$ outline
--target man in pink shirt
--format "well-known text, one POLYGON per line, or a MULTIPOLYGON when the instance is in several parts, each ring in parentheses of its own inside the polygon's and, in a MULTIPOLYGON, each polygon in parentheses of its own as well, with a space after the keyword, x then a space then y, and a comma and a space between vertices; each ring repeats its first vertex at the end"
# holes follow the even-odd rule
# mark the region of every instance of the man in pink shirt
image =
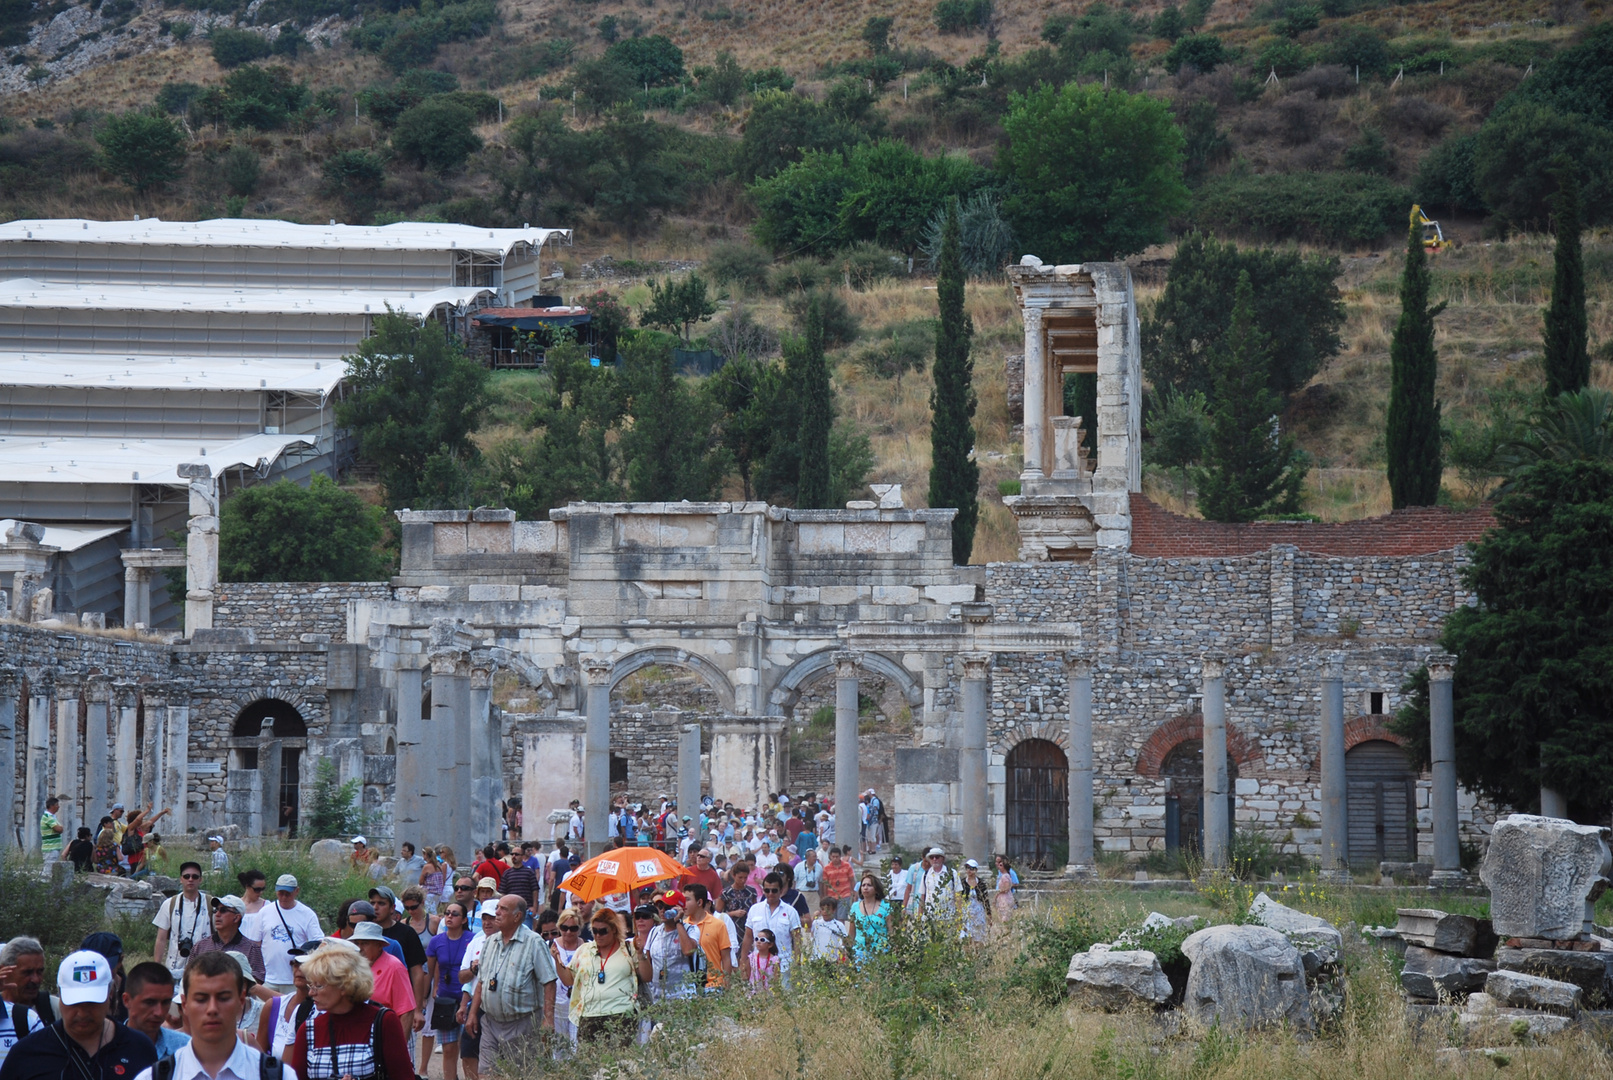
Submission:
POLYGON ((406 1031, 421 1031, 424 1026, 424 1013, 419 1009, 407 968, 386 950, 387 939, 378 923, 366 921, 354 926, 349 941, 354 944, 370 963, 375 984, 370 1000, 394 1011, 406 1031))

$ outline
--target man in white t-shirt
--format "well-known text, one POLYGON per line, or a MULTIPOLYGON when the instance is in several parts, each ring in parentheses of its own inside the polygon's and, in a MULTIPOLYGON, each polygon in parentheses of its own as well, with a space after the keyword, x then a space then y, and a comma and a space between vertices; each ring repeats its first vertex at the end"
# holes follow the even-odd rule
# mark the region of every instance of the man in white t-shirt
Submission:
POLYGON ((297 899, 301 889, 295 876, 284 873, 276 881, 274 902, 267 904, 242 924, 242 935, 260 941, 265 968, 265 986, 276 994, 290 994, 294 990, 289 950, 323 938, 323 931, 316 913, 297 899))
POLYGON ((171 971, 177 980, 184 971, 194 943, 212 933, 211 897, 201 889, 202 867, 198 862, 187 861, 179 868, 182 892, 165 900, 151 921, 157 928, 153 958, 171 971))

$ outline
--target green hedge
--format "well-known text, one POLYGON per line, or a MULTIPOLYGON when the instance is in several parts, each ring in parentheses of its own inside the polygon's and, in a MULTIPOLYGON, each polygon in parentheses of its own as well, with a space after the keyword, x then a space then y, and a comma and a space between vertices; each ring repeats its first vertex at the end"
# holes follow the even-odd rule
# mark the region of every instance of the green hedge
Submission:
POLYGON ((1342 173, 1299 173, 1224 177, 1205 184, 1198 193, 1193 212, 1195 226, 1220 235, 1271 241, 1306 241, 1345 246, 1372 244, 1404 226, 1412 199, 1409 190, 1377 175, 1342 173))

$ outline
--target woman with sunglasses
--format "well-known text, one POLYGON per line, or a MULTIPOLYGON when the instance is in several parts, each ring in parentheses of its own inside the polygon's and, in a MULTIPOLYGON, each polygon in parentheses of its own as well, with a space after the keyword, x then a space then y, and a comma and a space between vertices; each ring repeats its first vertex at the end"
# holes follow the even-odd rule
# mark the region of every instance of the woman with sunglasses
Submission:
MULTIPOLYGON (((582 918, 575 909, 568 909, 560 914, 556 930, 558 936, 552 940, 552 954, 555 959, 557 973, 568 970, 584 944, 582 936, 582 918)), ((577 1028, 570 1015, 571 990, 562 977, 556 988, 555 1013, 555 1031, 575 1045, 577 1041, 577 1028)))
POLYGON ((428 970, 433 996, 428 1015, 428 1025, 422 1036, 421 1063, 429 1063, 434 1041, 441 1044, 443 1056, 442 1067, 443 1080, 456 1080, 462 1027, 456 1015, 460 1003, 461 985, 458 977, 464 956, 472 938, 467 929, 466 906, 456 901, 445 905, 438 933, 432 937, 426 947, 428 970))
POLYGON ((648 958, 641 955, 626 938, 620 914, 610 908, 600 907, 594 911, 590 925, 594 939, 580 946, 569 965, 560 965, 557 943, 550 943, 561 985, 568 989, 570 996, 569 1012, 580 1043, 601 1041, 623 1046, 630 1044, 635 1036, 639 979, 648 980, 651 974, 648 958))
POLYGON ((237 874, 237 879, 242 889, 242 898, 244 906, 243 926, 247 925, 247 919, 269 904, 263 895, 267 882, 265 873, 257 869, 250 869, 237 874))

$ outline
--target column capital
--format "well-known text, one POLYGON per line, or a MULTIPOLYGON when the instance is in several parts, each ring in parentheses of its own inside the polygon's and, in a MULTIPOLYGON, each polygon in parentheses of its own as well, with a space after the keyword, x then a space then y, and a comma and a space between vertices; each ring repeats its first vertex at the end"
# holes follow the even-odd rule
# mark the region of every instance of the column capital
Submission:
POLYGON ((837 650, 832 655, 836 679, 857 679, 862 661, 862 654, 853 650, 837 650))
POLYGON ((1324 661, 1323 672, 1324 679, 1332 681, 1342 681, 1344 676, 1344 658, 1342 653, 1335 652, 1328 655, 1324 661))
POLYGON ((1081 678, 1090 678, 1092 673, 1092 662, 1089 656, 1082 652, 1068 652, 1065 657, 1065 664, 1067 671, 1067 676, 1072 679, 1081 678))
POLYGON ((111 699, 112 685, 111 677, 103 673, 97 673, 86 677, 85 686, 88 698, 92 701, 103 703, 107 702, 111 699))
POLYGON ((430 651, 428 655, 430 670, 434 676, 440 675, 446 677, 469 677, 470 656, 468 651, 452 648, 438 648, 430 651))
POLYGON ((0 666, 0 696, 16 696, 20 691, 20 686, 22 675, 16 668, 9 666, 0 666))
POLYGON ((614 667, 614 662, 604 657, 590 655, 582 657, 579 662, 581 668, 584 681, 588 686, 609 686, 611 677, 614 667))
POLYGON ((144 703, 148 708, 161 707, 165 704, 173 685, 165 681, 153 681, 139 684, 139 694, 144 703))
POLYGON ((136 708, 140 686, 133 681, 120 681, 113 682, 112 689, 113 698, 120 708, 136 708))
POLYGON ((1040 330, 1043 320, 1043 308, 1035 306, 1025 306, 1021 312, 1022 320, 1025 330, 1032 332, 1040 330))
POLYGON ((963 666, 964 670, 963 679, 983 680, 988 677, 992 656, 987 652, 964 652, 957 655, 963 666))
POLYGON ((76 694, 83 686, 85 675, 82 671, 64 670, 58 670, 54 681, 58 697, 76 694))
POLYGON ((1225 663, 1222 658, 1205 656, 1202 661, 1202 674, 1204 679, 1214 679, 1223 678, 1225 674, 1225 663))
POLYGON ((1427 663, 1430 681, 1452 681, 1454 674, 1454 668, 1457 658, 1451 654, 1440 652, 1431 654, 1428 658, 1427 663))

